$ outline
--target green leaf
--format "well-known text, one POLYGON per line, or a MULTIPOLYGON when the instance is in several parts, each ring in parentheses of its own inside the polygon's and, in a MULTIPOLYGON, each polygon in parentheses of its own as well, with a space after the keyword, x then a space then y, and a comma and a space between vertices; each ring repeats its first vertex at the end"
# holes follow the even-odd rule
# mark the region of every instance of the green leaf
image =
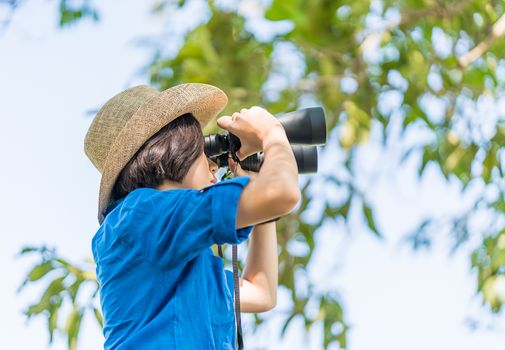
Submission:
POLYGON ((481 176, 486 183, 489 183, 491 180, 492 171, 495 166, 497 163, 497 151, 498 146, 496 145, 492 145, 488 151, 485 158, 483 162, 483 168, 481 176))
POLYGON ((363 213, 366 219, 368 227, 379 237, 382 237, 377 228, 375 222, 371 208, 364 202, 363 203, 363 213))
POLYGON ((75 350, 77 346, 77 342, 78 336, 80 330, 80 326, 83 315, 82 310, 75 305, 72 310, 68 317, 64 328, 67 335, 67 342, 69 350, 75 350))
POLYGON ((346 346, 346 332, 348 327, 345 323, 343 317, 343 309, 339 302, 334 298, 329 295, 321 296, 318 319, 323 321, 323 344, 325 349, 332 343, 337 342, 341 348, 346 346))
POLYGON ((281 337, 283 337, 286 331, 289 324, 297 314, 296 313, 292 313, 287 319, 284 324, 281 330, 281 337))
POLYGON ((59 19, 59 23, 60 27, 68 27, 68 26, 76 23, 84 18, 90 17, 95 22, 99 20, 100 18, 98 11, 92 7, 86 2, 81 6, 77 8, 73 6, 69 6, 69 0, 60 0, 59 9, 60 18, 59 19))
POLYGON ((30 306, 29 307, 26 312, 25 312, 28 318, 35 314, 38 314, 44 311, 49 311, 52 304, 51 299, 56 296, 62 291, 64 290, 63 280, 67 277, 63 276, 58 278, 57 278, 50 283, 41 297, 38 303, 30 306))
POLYGON ((45 276, 49 272, 54 270, 54 267, 51 261, 47 261, 42 263, 35 266, 28 274, 26 278, 27 281, 31 282, 36 281, 45 276))
POLYGON ((101 328, 103 327, 103 318, 101 312, 97 308, 93 308, 93 311, 96 319, 101 328))
POLYGON ((58 313, 60 308, 62 304, 63 299, 60 297, 53 303, 52 303, 50 308, 49 309, 49 315, 47 325, 48 323, 49 340, 50 345, 53 341, 54 330, 57 328, 58 313))
POLYGON ((294 269, 292 265, 288 266, 285 265, 283 269, 279 271, 279 284, 282 285, 286 286, 288 289, 293 290, 294 288, 294 269))
POLYGON ((350 207, 353 197, 351 194, 346 201, 344 203, 339 209, 340 214, 347 220, 350 207))
POLYGON ((29 246, 25 246, 27 247, 23 247, 19 254, 22 255, 28 253, 34 252, 35 251, 39 251, 39 248, 37 247, 29 246))
POLYGON ((347 149, 351 148, 354 144, 363 144, 368 142, 371 125, 371 118, 369 114, 359 107, 352 101, 349 100, 344 103, 344 107, 347 113, 348 117, 342 129, 342 135, 340 139, 341 146, 347 149))
POLYGON ((429 161, 433 160, 433 154, 431 148, 428 146, 424 146, 422 154, 422 161, 420 166, 418 170, 418 176, 421 177, 424 172, 429 161))
POLYGON ((275 21, 286 20, 295 20, 301 16, 300 11, 297 0, 273 0, 270 6, 265 13, 265 18, 269 20, 275 21))
POLYGON ((82 277, 76 276, 76 279, 67 289, 71 297, 72 304, 73 302, 74 304, 80 287, 82 283, 84 280, 82 277))
POLYGON ((503 196, 502 196, 496 200, 497 201, 491 203, 491 207, 492 207, 498 211, 502 213, 505 213, 505 200, 503 196))

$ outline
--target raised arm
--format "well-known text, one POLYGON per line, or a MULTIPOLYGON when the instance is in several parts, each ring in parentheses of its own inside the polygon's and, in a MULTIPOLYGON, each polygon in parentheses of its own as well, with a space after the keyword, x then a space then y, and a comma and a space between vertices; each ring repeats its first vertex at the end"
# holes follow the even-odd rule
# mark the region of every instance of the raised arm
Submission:
POLYGON ((255 106, 248 109, 242 109, 240 113, 234 113, 232 117, 226 116, 218 119, 218 125, 239 137, 243 145, 237 153, 238 159, 243 160, 248 156, 260 151, 264 151, 264 161, 257 178, 245 187, 239 200, 236 223, 236 227, 240 228, 264 222, 289 213, 297 203, 301 195, 298 185, 298 172, 295 158, 285 132, 280 122, 271 114, 263 108, 255 106))
POLYGON ((250 236, 248 253, 245 268, 240 281, 240 303, 241 311, 247 313, 255 313, 268 311, 275 307, 277 300, 278 270, 278 259, 276 229, 276 223, 272 222, 255 226, 250 236))
MULTIPOLYGON (((275 307, 277 300, 278 270, 278 258, 276 228, 276 222, 255 225, 249 237, 249 247, 244 271, 239 280, 240 296, 241 294, 240 303, 241 311, 245 313, 256 313, 268 311, 275 307)), ((237 166, 237 172, 238 176, 249 176, 252 182, 256 181, 258 174, 250 171, 245 171, 239 166, 237 166)), ((232 170, 235 170, 236 164, 229 158, 229 165, 232 170)))

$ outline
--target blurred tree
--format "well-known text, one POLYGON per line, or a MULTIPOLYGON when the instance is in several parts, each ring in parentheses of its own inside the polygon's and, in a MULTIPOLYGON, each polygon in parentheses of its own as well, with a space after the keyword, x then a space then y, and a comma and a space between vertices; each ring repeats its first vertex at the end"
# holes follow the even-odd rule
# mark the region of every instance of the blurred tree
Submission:
POLYGON ((77 346, 77 340, 80 329, 81 320, 88 310, 92 313, 101 327, 102 323, 102 316, 95 299, 98 292, 98 287, 93 261, 86 261, 78 265, 72 264, 58 256, 53 248, 43 247, 24 247, 20 253, 24 255, 37 253, 42 260, 34 265, 19 288, 20 292, 28 283, 35 283, 42 279, 48 279, 52 281, 48 284, 39 301, 28 307, 25 311, 27 318, 41 314, 47 318, 49 337, 49 343, 52 343, 55 329, 61 331, 67 336, 68 350, 75 350, 77 346), (62 313, 66 314, 65 324, 60 321, 62 313), (72 306, 66 310, 64 304, 72 306))
MULTIPOLYGON (((67 0, 58 0, 59 27, 64 27, 73 24, 82 19, 86 18, 90 18, 95 21, 99 21, 99 15, 97 9, 91 4, 91 0, 79 0, 75 1, 67 0)), ((4 18, 0 17, 0 33, 7 27, 11 20, 13 12, 26 1, 19 0, 0 0, 0 10, 5 9, 5 13, 4 18)))
MULTIPOLYGON (((430 217, 423 221, 408 237, 414 248, 429 247, 434 233, 442 228, 449 232, 457 249, 472 237, 481 237, 482 242, 472 254, 472 265, 477 273, 477 287, 484 303, 497 313, 505 302, 505 225, 504 166, 505 122, 501 111, 492 116, 477 113, 483 105, 494 103, 502 96, 505 78, 505 40, 499 40, 505 31, 505 5, 503 1, 461 0, 387 0, 379 1, 357 0, 272 0, 265 9, 259 2, 245 1, 225 6, 208 1, 209 17, 185 34, 185 40, 174 54, 167 54, 163 39, 155 44, 153 59, 145 66, 152 84, 162 89, 184 82, 202 82, 217 85, 229 95, 230 101, 225 114, 257 103, 275 113, 293 110, 305 104, 321 104, 326 110, 330 141, 323 154, 332 153, 333 168, 303 182, 303 199, 297 211, 279 221, 278 234, 280 249, 279 284, 291 293, 292 305, 282 330, 282 335, 294 318, 304 319, 307 333, 314 324, 322 323, 324 346, 336 343, 345 349, 347 325, 341 299, 331 291, 314 284, 307 269, 316 247, 313 234, 320 227, 341 219, 347 226, 350 211, 360 211, 372 234, 382 238, 381 228, 375 223, 374 213, 361 182, 357 182, 359 163, 356 156, 363 144, 378 142, 386 153, 394 143, 403 147, 402 162, 411 158, 418 159, 419 177, 429 164, 435 165, 447 180, 460 182, 463 194, 470 185, 483 188, 467 212, 450 218, 430 217), (255 31, 243 8, 254 5, 261 14, 257 19, 265 26, 276 24, 273 35, 266 39, 255 31), (317 184, 337 188, 344 194, 337 203, 323 193, 313 196, 317 184), (316 200, 325 205, 315 220, 303 215, 316 200), (304 253, 290 249, 294 242, 305 247, 304 253), (477 228, 471 225, 478 215, 483 219, 477 228), (413 145, 406 142, 407 135, 416 140, 413 145), (319 312, 312 312, 315 304, 319 312)), ((68 335, 70 349, 75 347, 80 321, 86 308, 76 303, 76 295, 84 281, 95 283, 92 265, 86 270, 75 267, 44 248, 37 248, 43 259, 28 275, 26 283, 38 283, 43 279, 52 280, 40 301, 27 309, 27 316, 45 314, 51 339, 55 328, 68 335), (60 327, 56 314, 64 300, 73 305, 65 327, 60 327)), ((66 7, 67 1, 60 1, 60 25, 72 24, 86 16, 98 19, 98 11, 87 1, 81 2, 81 7, 66 7)), ((158 0, 151 7, 155 16, 174 16, 188 4, 184 1, 158 0)), ((264 315, 255 315, 256 327, 265 321, 264 315)), ((88 306, 89 310, 100 319, 96 306, 88 306)), ((206 132, 218 131, 214 123, 206 132)))

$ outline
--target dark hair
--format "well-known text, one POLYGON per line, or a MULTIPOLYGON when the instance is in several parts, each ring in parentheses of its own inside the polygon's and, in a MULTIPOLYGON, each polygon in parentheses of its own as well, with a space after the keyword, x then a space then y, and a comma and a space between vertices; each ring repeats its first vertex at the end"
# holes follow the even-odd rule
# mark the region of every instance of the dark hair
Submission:
POLYGON ((116 200, 125 196, 136 188, 147 187, 153 188, 161 184, 165 179, 181 183, 193 163, 202 154, 204 145, 202 130, 199 122, 190 112, 177 118, 165 126, 146 141, 121 171, 117 179, 111 194, 112 200, 116 200))

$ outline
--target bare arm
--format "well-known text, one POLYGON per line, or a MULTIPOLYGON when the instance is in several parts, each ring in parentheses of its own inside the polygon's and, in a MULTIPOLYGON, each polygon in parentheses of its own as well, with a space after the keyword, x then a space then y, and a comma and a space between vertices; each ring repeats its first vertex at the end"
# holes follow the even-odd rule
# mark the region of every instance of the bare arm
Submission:
POLYGON ((279 121, 263 108, 255 107, 249 109, 242 109, 240 113, 234 113, 232 117, 223 117, 218 120, 219 126, 228 130, 240 138, 242 146, 236 155, 242 160, 251 154, 264 150, 264 161, 256 179, 245 187, 239 199, 236 223, 236 228, 241 228, 270 220, 277 217, 285 215, 291 211, 298 201, 301 195, 298 186, 298 172, 295 158, 285 132, 279 121))
POLYGON ((278 258, 277 247, 276 226, 275 222, 255 226, 249 238, 249 248, 245 268, 240 281, 240 307, 242 312, 249 313, 255 313, 268 311, 275 307, 277 298, 278 272, 278 258))
MULTIPOLYGON (((259 107, 253 107, 249 109, 242 109, 240 113, 235 113, 230 117, 226 116, 218 119, 218 125, 239 137, 242 145, 237 154, 238 158, 242 160, 250 155, 260 151, 264 151, 264 161, 258 174, 251 177, 252 181, 244 188, 239 199, 236 222, 236 227, 240 228, 252 225, 256 225, 250 237, 249 251, 243 277, 239 279, 241 299, 240 303, 242 312, 263 312, 272 309, 276 303, 278 275, 277 239, 275 223, 258 224, 289 213, 297 203, 301 195, 298 186, 298 172, 295 158, 283 127, 277 119, 264 109, 259 107)), ((237 170, 239 175, 247 175, 239 166, 237 170)))
MULTIPOLYGON (((255 225, 249 237, 249 248, 245 268, 241 278, 239 278, 240 298, 241 311, 248 313, 256 313, 268 311, 275 307, 277 298, 278 272, 278 258, 277 247, 276 226, 275 222, 255 225)), ((238 176, 249 176, 251 179, 251 183, 257 180, 259 174, 252 172, 243 170, 240 166, 236 166, 235 162, 229 159, 229 164, 231 171, 237 171, 238 176)))
POLYGON ((264 142, 263 148, 264 154, 264 161, 256 180, 245 187, 239 200, 236 223, 237 228, 245 227, 250 225, 267 221, 274 218, 288 214, 293 208, 299 200, 300 194, 298 186, 298 175, 296 162, 290 145, 285 135, 284 130, 275 130, 274 128, 264 142))

